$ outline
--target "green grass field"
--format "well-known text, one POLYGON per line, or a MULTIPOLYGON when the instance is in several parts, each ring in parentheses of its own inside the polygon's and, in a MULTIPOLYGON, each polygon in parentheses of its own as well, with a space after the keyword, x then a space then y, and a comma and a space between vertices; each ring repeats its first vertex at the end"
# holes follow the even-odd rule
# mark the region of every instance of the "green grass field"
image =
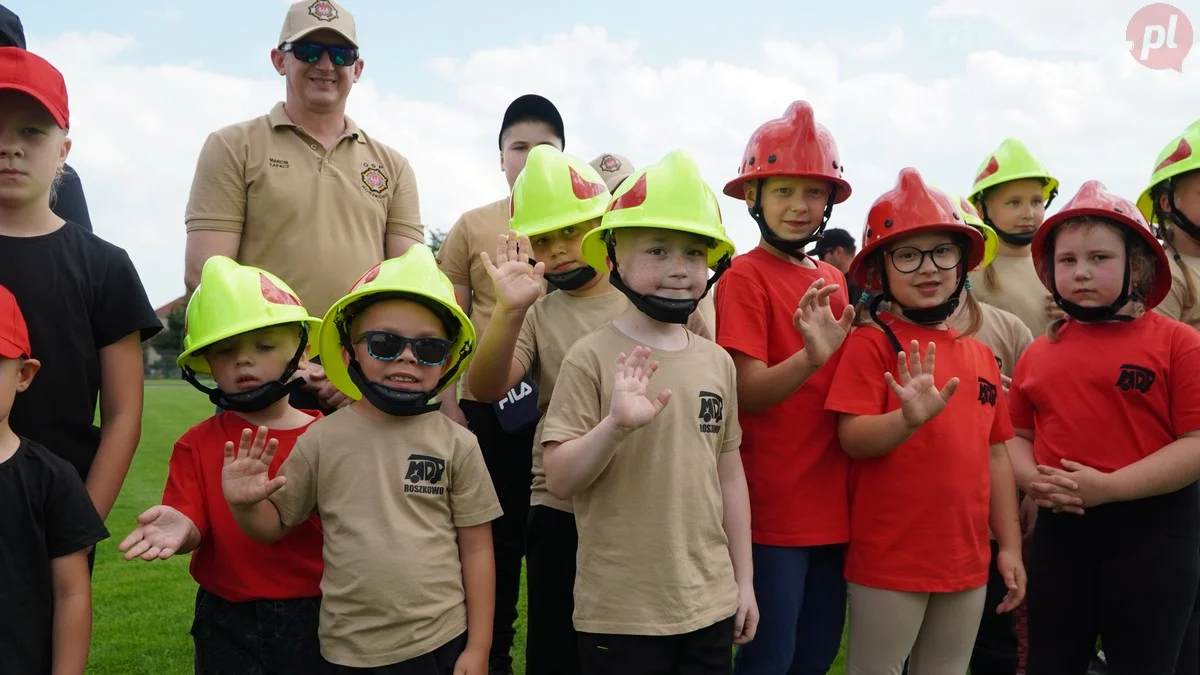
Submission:
MULTIPOLYGON (((112 537, 98 546, 93 588, 95 621, 89 672, 100 675, 169 674, 192 672, 192 645, 188 632, 191 624, 196 586, 188 572, 189 555, 147 564, 142 561, 125 562, 116 545, 134 528, 136 515, 160 501, 173 442, 190 426, 212 414, 213 408, 203 396, 183 383, 154 381, 147 384, 142 439, 124 488, 106 523, 112 537)), ((515 673, 524 674, 524 594, 522 590, 517 640, 514 650, 515 673)), ((831 674, 842 675, 843 667, 840 654, 831 674)))

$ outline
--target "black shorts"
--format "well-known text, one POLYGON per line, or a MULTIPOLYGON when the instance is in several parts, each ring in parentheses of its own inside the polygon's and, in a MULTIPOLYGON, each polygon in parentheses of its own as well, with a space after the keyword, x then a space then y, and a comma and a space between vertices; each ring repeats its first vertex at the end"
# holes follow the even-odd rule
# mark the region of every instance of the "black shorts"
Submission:
POLYGON ((383 675, 452 675, 457 661, 465 649, 468 637, 464 633, 444 645, 426 654, 398 663, 370 668, 356 668, 331 664, 326 664, 326 675, 347 675, 360 674, 383 675))
POLYGON ((732 649, 734 616, 709 626, 682 635, 660 636, 623 635, 579 633, 581 671, 583 675, 730 675, 732 671, 732 649))

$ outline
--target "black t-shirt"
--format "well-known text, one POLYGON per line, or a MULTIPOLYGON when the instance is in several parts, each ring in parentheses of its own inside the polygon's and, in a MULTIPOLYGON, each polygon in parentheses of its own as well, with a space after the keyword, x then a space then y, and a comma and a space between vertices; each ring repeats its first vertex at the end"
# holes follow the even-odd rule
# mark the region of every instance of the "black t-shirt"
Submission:
POLYGON ((9 421, 15 433, 38 442, 73 464, 82 478, 86 477, 99 445, 100 431, 93 424, 101 381, 100 350, 135 332, 145 341, 162 329, 134 267, 125 251, 70 222, 54 232, 36 237, 0 237, 0 283, 13 293, 28 325, 33 355, 42 365, 28 390, 16 397, 9 421))
POLYGON ((73 168, 68 165, 64 165, 64 171, 57 192, 56 198, 52 203, 52 209, 55 214, 66 221, 77 223, 89 232, 93 231, 89 213, 80 178, 73 168))
POLYGON ((53 639, 53 591, 51 561, 85 549, 110 536, 73 466, 36 443, 22 438, 16 453, 0 465, 0 626, 0 675, 50 673, 53 639))

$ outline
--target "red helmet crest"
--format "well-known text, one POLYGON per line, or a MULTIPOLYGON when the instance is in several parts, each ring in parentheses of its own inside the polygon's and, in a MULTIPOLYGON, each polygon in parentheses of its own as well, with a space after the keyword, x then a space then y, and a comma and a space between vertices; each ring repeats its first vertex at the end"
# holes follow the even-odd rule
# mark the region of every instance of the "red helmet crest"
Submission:
POLYGON ((875 201, 868 214, 863 236, 863 247, 851 263, 848 273, 851 283, 868 291, 880 289, 879 279, 873 279, 868 285, 868 262, 874 253, 899 238, 930 231, 951 231, 968 238, 967 269, 973 269, 981 263, 984 255, 984 241, 981 233, 964 222, 951 198, 942 191, 927 186, 917 170, 912 168, 905 168, 900 171, 896 186, 875 201))
POLYGON ((845 201, 851 193, 851 187, 843 177, 843 168, 833 136, 826 128, 815 121, 812 107, 807 101, 796 101, 789 106, 782 118, 770 120, 759 127, 749 139, 737 176, 724 187, 724 194, 739 199, 744 199, 744 186, 747 181, 776 177, 812 178, 828 181, 836 186, 835 204, 845 201))

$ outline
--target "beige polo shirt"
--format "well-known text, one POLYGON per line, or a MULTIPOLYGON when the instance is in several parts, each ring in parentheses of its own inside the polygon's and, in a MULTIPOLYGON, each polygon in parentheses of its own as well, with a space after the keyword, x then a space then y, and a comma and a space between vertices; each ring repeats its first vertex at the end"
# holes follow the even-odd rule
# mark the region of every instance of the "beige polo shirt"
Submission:
MULTIPOLYGON (((575 592, 574 627, 581 632, 638 635, 679 635, 703 628, 734 615, 738 606, 736 582, 723 524, 724 504, 718 469, 720 455, 740 449, 741 429, 738 420, 736 373, 731 357, 722 347, 689 333, 688 347, 677 351, 651 350, 659 366, 648 386, 647 396, 653 399, 667 387, 673 392, 670 402, 654 420, 626 436, 594 482, 573 497, 579 543, 575 592)), ((610 413, 617 354, 630 353, 638 344, 609 323, 577 340, 564 358, 544 421, 541 442, 565 442, 582 437, 610 413)))
POLYGON ((186 231, 209 230, 242 234, 238 262, 269 270, 290 284, 312 315, 321 317, 366 271, 384 259, 385 235, 400 235, 424 241, 415 176, 407 160, 395 150, 370 137, 347 116, 344 134, 329 151, 289 119, 281 102, 266 115, 221 129, 209 135, 200 153, 185 214, 186 231))
POLYGON ((320 514, 324 534, 319 635, 322 655, 332 663, 358 668, 371 668, 401 662, 433 651, 465 632, 467 611, 457 530, 487 524, 502 514, 475 435, 438 412, 378 420, 360 413, 361 401, 314 423, 300 438, 279 472, 288 482, 270 497, 286 526, 293 526, 314 513, 320 514))

